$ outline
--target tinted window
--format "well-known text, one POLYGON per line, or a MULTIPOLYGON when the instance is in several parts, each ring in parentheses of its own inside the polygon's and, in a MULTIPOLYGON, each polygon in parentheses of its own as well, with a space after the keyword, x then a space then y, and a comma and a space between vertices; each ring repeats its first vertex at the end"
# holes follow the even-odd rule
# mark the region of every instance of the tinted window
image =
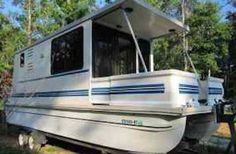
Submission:
POLYGON ((80 69, 82 69, 83 65, 83 28, 81 27, 77 29, 76 29, 61 36, 57 38, 53 39, 52 43, 51 62, 51 73, 53 74, 65 72, 80 69))
MULTIPOLYGON (((93 25, 93 77, 102 77, 115 75, 128 74, 135 73, 136 71, 136 48, 132 37, 130 34, 124 33, 108 27, 95 23, 93 25)), ((145 61, 148 68, 149 62, 150 44, 148 41, 140 39, 139 41, 139 45, 145 61)), ((143 70, 142 65, 140 62, 140 72, 144 71, 144 68, 143 70)))
POLYGON ((25 63, 25 54, 23 53, 21 54, 20 55, 20 67, 24 67, 25 63))

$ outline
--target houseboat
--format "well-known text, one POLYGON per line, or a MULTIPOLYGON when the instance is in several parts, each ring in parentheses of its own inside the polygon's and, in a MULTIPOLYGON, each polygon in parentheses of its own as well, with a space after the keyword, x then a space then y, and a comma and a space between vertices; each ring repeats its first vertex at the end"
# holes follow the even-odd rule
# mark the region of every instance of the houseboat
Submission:
MULTIPOLYGON (((14 57, 13 85, 11 94, 5 106, 6 119, 8 124, 19 126, 24 132, 19 134, 19 145, 28 144, 32 149, 39 140, 30 132, 37 132, 46 136, 53 136, 58 138, 103 148, 126 152, 151 153, 167 153, 176 147, 183 138, 187 138, 200 140, 206 136, 215 129, 214 114, 213 110, 215 101, 223 99, 224 92, 221 79, 209 76, 206 80, 200 80, 199 74, 173 69, 154 71, 154 57, 151 45, 152 41, 159 37, 169 35, 173 33, 185 33, 190 29, 180 21, 168 16, 141 0, 119 0, 66 26, 53 34, 17 52, 14 57)), ((41 137, 42 144, 46 141, 41 137)))

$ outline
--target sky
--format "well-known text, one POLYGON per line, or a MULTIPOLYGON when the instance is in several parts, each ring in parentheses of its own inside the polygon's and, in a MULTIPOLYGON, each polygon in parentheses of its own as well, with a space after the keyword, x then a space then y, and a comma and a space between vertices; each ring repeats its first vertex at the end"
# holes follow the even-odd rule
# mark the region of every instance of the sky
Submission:
MULTIPOLYGON (((236 9, 232 7, 232 6, 228 4, 229 5, 225 5, 227 4, 227 0, 203 0, 206 1, 215 1, 220 4, 221 7, 222 5, 221 14, 221 15, 223 19, 222 19, 223 21, 226 16, 227 12, 232 11, 236 11, 236 9)), ((20 11, 20 9, 12 5, 12 0, 3 0, 4 4, 5 9, 4 7, 3 11, 6 15, 7 14, 10 12, 15 12, 20 11)), ((100 7, 103 6, 105 0, 96 0, 97 7, 98 6, 100 7)))

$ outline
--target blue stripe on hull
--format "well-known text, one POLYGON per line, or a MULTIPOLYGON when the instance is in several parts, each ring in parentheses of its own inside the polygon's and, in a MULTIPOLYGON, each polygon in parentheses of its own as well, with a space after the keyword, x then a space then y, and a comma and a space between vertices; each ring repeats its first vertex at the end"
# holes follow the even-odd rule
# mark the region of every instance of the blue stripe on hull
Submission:
POLYGON ((102 93, 97 93, 95 92, 91 94, 93 95, 115 95, 130 94, 155 94, 164 93, 164 90, 160 90, 158 91, 131 91, 117 92, 102 93))
POLYGON ((199 94, 199 92, 195 91, 179 91, 180 94, 199 94))
MULTIPOLYGON (((110 87, 92 88, 92 95, 113 95, 132 94, 157 94, 164 93, 165 91, 164 84, 151 84, 147 85, 134 85, 122 86, 110 87)), ((44 92, 28 93, 21 93, 15 94, 11 97, 63 97, 82 96, 88 96, 88 90, 69 90, 67 91, 58 91, 44 92)))
MULTIPOLYGON (((152 84, 148 85, 135 85, 111 87, 112 88, 106 87, 96 88, 92 88, 92 95, 111 95, 140 94, 158 94, 165 93, 165 89, 164 84, 152 84)), ((12 95, 12 97, 63 97, 82 96, 88 96, 88 91, 87 89, 85 90, 78 90, 58 91, 45 92, 27 93, 20 93, 12 95)), ((199 94, 199 91, 198 86, 182 84, 179 84, 179 93, 182 94, 199 94)), ((209 94, 212 95, 219 95, 223 94, 222 90, 223 89, 219 88, 210 87, 209 90, 209 94)))
POLYGON ((194 85, 184 84, 179 84, 179 93, 182 94, 199 94, 199 90, 198 86, 194 85))
POLYGON ((164 93, 165 91, 164 84, 149 84, 147 85, 135 85, 121 86, 107 87, 96 88, 92 88, 92 95, 117 95, 134 94, 157 94, 164 93))
POLYGON ((223 93, 223 89, 222 88, 214 87, 209 87, 208 90, 208 94, 211 95, 222 95, 223 93))
POLYGON ((23 93, 13 94, 12 97, 65 97, 80 96, 88 96, 88 90, 71 90, 69 91, 59 91, 43 92, 27 93, 23 93))

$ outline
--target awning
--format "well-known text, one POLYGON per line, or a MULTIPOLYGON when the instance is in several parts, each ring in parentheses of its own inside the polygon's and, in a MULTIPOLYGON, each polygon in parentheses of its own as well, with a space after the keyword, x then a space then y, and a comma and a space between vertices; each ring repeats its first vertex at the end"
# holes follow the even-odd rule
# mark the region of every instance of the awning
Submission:
POLYGON ((112 8, 115 10, 107 10, 105 11, 109 12, 104 15, 98 16, 95 20, 95 21, 100 23, 111 27, 118 28, 122 31, 129 33, 129 29, 122 12, 122 9, 126 9, 128 13, 129 19, 135 32, 135 33, 138 37, 142 37, 147 39, 151 39, 157 37, 173 32, 173 31, 180 32, 188 30, 188 26, 183 25, 183 23, 173 18, 168 16, 161 12, 157 9, 144 2, 141 0, 127 0, 122 3, 118 3, 116 4, 120 6, 118 7, 112 8))

